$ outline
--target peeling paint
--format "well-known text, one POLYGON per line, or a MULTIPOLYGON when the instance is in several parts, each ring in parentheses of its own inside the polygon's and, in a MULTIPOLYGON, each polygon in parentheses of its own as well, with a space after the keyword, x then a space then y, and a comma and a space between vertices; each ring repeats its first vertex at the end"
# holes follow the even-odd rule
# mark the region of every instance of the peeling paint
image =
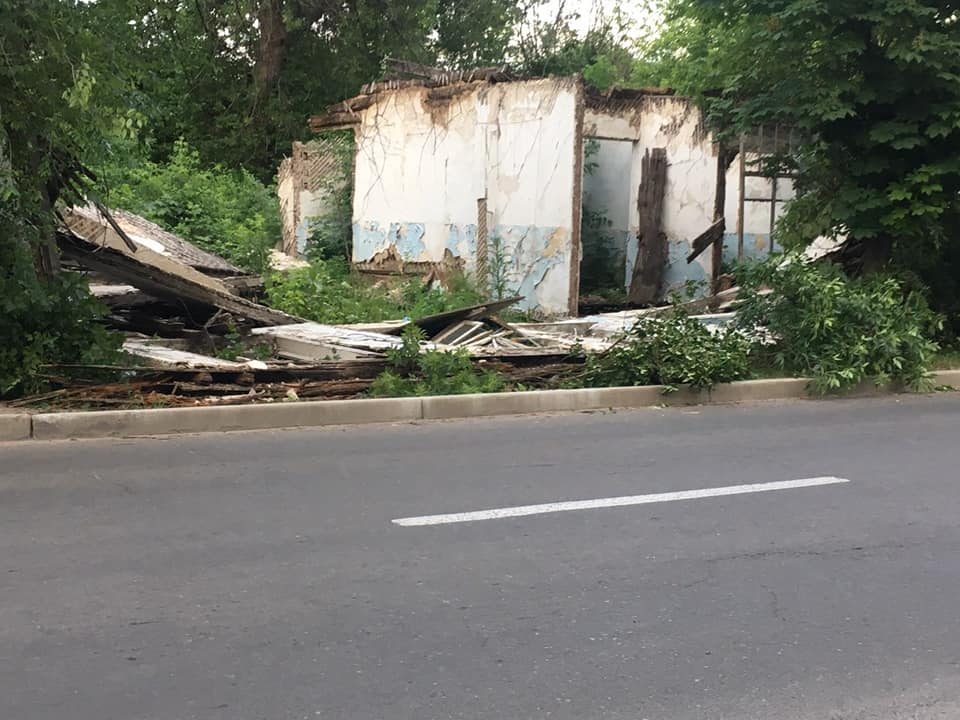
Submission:
POLYGON ((353 247, 352 257, 354 262, 359 262, 369 260, 378 252, 387 247, 387 232, 375 221, 369 222, 355 222, 352 227, 353 247))
POLYGON ((424 223, 391 223, 387 233, 387 239, 388 243, 395 246, 398 250, 401 258, 406 261, 425 261, 433 259, 427 256, 426 247, 424 243, 425 228, 424 223))
POLYGON ((568 282, 567 273, 559 273, 564 277, 556 278, 555 273, 565 265, 570 252, 571 236, 567 228, 506 225, 498 225, 493 230, 493 236, 499 239, 507 266, 507 282, 508 290, 524 297, 519 306, 524 309, 538 308, 547 313, 561 314, 567 311, 565 304, 560 305, 555 297, 556 289, 552 283, 544 283, 550 273, 550 278, 568 282))
POLYGON ((307 241, 310 235, 310 223, 308 219, 304 219, 299 222, 295 229, 294 235, 295 237, 295 245, 298 255, 302 257, 306 252, 306 247, 307 241))
POLYGON ((463 258, 474 261, 477 253, 477 226, 473 224, 463 225, 458 225, 450 224, 447 229, 447 234, 445 248, 451 252, 454 256, 463 258))

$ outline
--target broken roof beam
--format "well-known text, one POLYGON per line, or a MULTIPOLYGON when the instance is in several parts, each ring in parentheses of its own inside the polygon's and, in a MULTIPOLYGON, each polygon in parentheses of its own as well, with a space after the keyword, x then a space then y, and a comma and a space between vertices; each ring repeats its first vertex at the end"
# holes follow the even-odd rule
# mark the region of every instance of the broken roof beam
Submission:
POLYGON ((463 85, 476 82, 481 83, 507 82, 518 79, 506 66, 495 66, 468 70, 431 72, 428 77, 397 78, 374 82, 363 86, 359 95, 328 107, 324 114, 312 116, 307 120, 311 131, 315 133, 356 127, 360 121, 359 111, 374 105, 378 100, 381 93, 399 90, 412 87, 435 88, 463 85))
POLYGON ((323 115, 313 116, 309 119, 309 124, 310 130, 314 133, 319 133, 328 131, 350 129, 359 125, 360 121, 360 114, 351 110, 341 110, 339 111, 331 111, 323 115))
POLYGON ((147 294, 180 302, 187 301, 215 307, 261 325, 281 325, 302 322, 299 318, 252 302, 231 293, 222 282, 203 274, 189 266, 142 246, 132 253, 115 229, 107 224, 68 210, 63 215, 65 231, 57 234, 62 254, 92 270, 138 288, 147 294))
POLYGON ((324 114, 310 117, 308 123, 312 132, 317 133, 332 130, 351 128, 356 126, 360 123, 361 117, 359 111, 367 108, 374 104, 377 96, 364 94, 343 101, 330 106, 324 114))

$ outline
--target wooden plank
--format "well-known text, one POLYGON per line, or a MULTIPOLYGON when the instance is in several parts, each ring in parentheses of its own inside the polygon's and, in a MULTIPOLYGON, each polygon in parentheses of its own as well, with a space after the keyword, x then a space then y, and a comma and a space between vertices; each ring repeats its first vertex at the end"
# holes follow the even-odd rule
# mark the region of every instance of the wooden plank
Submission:
POLYGON ((723 235, 725 228, 725 222, 723 218, 720 218, 693 240, 691 253, 686 258, 687 263, 693 262, 702 252, 715 243, 718 238, 722 240, 723 235))
POLYGON ((668 253, 667 239, 662 230, 662 216, 667 174, 667 157, 665 147, 646 150, 642 163, 642 172, 638 195, 638 204, 640 227, 638 235, 638 249, 628 294, 628 302, 632 304, 648 305, 657 300, 661 292, 668 253))
MULTIPOLYGON (((720 141, 716 146, 717 168, 714 209, 714 220, 724 222, 726 202, 726 180, 727 172, 734 159, 732 152, 720 141)), ((720 279, 723 256, 723 230, 718 235, 714 237, 711 264, 711 293, 716 294, 720 288, 720 279)), ((742 218, 738 218, 739 232, 742 232, 742 218)))

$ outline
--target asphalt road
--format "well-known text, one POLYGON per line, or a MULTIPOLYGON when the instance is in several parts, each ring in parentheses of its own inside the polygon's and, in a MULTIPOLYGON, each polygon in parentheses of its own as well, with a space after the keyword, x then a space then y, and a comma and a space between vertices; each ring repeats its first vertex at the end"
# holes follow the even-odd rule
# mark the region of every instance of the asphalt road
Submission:
POLYGON ((135 440, 0 445, 0 717, 4 720, 287 720, 474 720, 670 720, 737 719, 778 720, 957 719, 960 704, 960 395, 634 412, 135 440), (395 519, 548 503, 786 481, 823 476, 847 479, 846 483, 423 526, 397 526, 395 519))

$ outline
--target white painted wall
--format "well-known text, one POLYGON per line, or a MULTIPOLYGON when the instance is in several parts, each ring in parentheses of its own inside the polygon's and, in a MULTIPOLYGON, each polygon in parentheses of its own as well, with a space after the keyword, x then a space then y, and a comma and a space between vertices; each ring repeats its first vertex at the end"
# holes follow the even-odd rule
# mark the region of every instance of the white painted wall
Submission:
POLYGON ((457 88, 442 88, 444 92, 458 91, 450 100, 433 99, 426 88, 409 88, 383 94, 378 102, 362 111, 357 136, 354 208, 354 262, 366 261, 392 245, 405 261, 436 262, 443 260, 445 249, 464 259, 469 270, 476 269, 477 199, 487 197, 489 237, 502 239, 510 288, 526 295, 525 305, 552 315, 569 311, 573 226, 573 200, 578 149, 576 119, 580 85, 572 79, 547 79, 499 84, 476 83, 457 88))

